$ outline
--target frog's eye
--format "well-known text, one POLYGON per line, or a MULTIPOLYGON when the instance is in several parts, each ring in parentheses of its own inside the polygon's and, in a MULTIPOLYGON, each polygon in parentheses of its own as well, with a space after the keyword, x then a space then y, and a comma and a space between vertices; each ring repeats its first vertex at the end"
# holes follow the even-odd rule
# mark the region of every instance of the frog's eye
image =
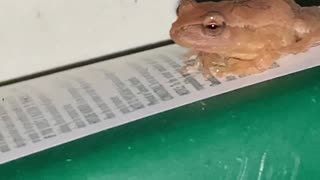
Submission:
POLYGON ((217 36, 221 34, 225 28, 225 24, 224 19, 222 15, 216 12, 209 12, 204 19, 203 24, 203 29, 205 34, 209 36, 217 36))
POLYGON ((211 24, 209 24, 204 27, 211 30, 216 30, 222 27, 214 23, 211 24))

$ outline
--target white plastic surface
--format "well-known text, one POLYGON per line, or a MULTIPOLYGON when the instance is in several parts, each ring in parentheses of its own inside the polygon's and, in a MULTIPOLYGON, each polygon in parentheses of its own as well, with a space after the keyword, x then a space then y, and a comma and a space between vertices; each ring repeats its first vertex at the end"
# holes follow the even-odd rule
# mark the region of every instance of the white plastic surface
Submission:
POLYGON ((163 0, 159 1, 151 0, 22 0, 0 0, 0 7, 0 82, 6 80, 61 66, 112 53, 168 39, 170 38, 168 32, 172 22, 175 18, 175 8, 177 4, 177 0, 163 0))

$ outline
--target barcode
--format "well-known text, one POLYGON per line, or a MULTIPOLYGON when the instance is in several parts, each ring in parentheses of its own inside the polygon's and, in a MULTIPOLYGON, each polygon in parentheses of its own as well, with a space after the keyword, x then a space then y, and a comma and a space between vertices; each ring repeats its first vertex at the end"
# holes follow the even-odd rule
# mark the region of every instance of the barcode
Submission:
POLYGON ((91 124, 95 124, 99 122, 100 122, 100 120, 98 116, 93 110, 89 104, 87 104, 87 103, 80 93, 74 88, 69 86, 67 89, 68 91, 75 100, 78 103, 77 108, 85 118, 88 123, 91 124))
POLYGON ((99 122, 100 122, 100 120, 98 116, 94 113, 87 113, 89 114, 84 114, 84 116, 90 124, 95 124, 99 122))
POLYGON ((86 126, 85 122, 83 122, 79 114, 74 107, 70 104, 66 105, 63 106, 64 109, 71 118, 75 124, 77 128, 82 128, 86 127, 86 126))
POLYGON ((131 111, 128 107, 128 106, 123 103, 123 102, 119 97, 115 96, 116 97, 112 97, 110 98, 111 100, 120 111, 124 114, 130 113, 131 111))
POLYGON ((232 81, 238 79, 234 76, 227 76, 226 79, 226 81, 232 81))
POLYGON ((128 88, 124 82, 123 83, 119 77, 118 77, 113 73, 105 72, 106 75, 108 79, 109 79, 112 81, 121 97, 127 102, 132 109, 136 110, 144 108, 144 106, 139 100, 133 92, 128 88))
POLYGON ((203 85, 201 84, 194 78, 190 75, 188 75, 187 77, 186 75, 184 82, 188 84, 191 84, 195 89, 199 91, 205 89, 203 85))
POLYGON ((0 131, 0 151, 3 153, 10 151, 10 149, 6 142, 4 137, 2 133, 0 131))
POLYGON ((31 96, 30 96, 26 94, 24 95, 20 95, 19 99, 24 108, 25 108, 28 115, 32 117, 31 118, 43 137, 47 139, 48 138, 50 138, 56 136, 48 121, 44 116, 41 111, 34 102, 31 96))
POLYGON ((5 125, 7 130, 10 135, 11 139, 12 139, 16 146, 17 148, 22 147, 26 145, 25 141, 21 135, 20 134, 16 127, 11 118, 8 114, 5 108, 1 105, 0 106, 0 117, 2 121, 5 125))
POLYGON ((48 97, 42 94, 38 93, 38 96, 42 102, 44 106, 50 114, 52 117, 56 122, 56 124, 54 125, 59 126, 59 128, 60 132, 65 133, 71 132, 71 129, 62 116, 56 107, 48 97))
POLYGON ((158 80, 148 72, 148 70, 134 63, 129 63, 129 67, 130 66, 134 69, 143 77, 144 77, 149 84, 149 88, 150 86, 151 88, 162 101, 166 101, 174 99, 173 98, 173 96, 166 90, 162 84, 160 84, 158 80))
POLYGON ((172 86, 174 90, 178 95, 180 95, 181 96, 189 94, 190 92, 173 74, 174 73, 169 72, 165 67, 155 61, 151 60, 148 60, 149 64, 162 74, 163 77, 166 78, 171 88, 172 86))
POLYGON ((81 79, 77 79, 77 81, 85 91, 91 98, 102 112, 105 115, 106 119, 110 119, 115 117, 115 115, 110 108, 92 87, 85 81, 81 79))
POLYGON ((129 77, 129 81, 133 87, 135 87, 139 92, 140 93, 141 93, 148 102, 147 105, 150 106, 154 105, 159 103, 159 102, 156 98, 142 83, 138 78, 134 77, 130 78, 129 77))
POLYGON ((6 99, 11 107, 12 111, 16 114, 17 118, 21 123, 24 129, 25 129, 25 133, 26 133, 33 143, 38 142, 40 141, 40 137, 39 135, 34 128, 32 123, 25 112, 24 111, 19 105, 15 99, 14 97, 10 97, 6 99))
POLYGON ((209 78, 208 77, 208 81, 211 83, 210 86, 214 86, 222 84, 221 83, 218 79, 213 76, 209 78))
MULTIPOLYGON (((160 59, 161 58, 177 72, 181 75, 182 75, 181 71, 180 71, 182 67, 182 66, 167 56, 165 55, 159 55, 160 59)), ((184 82, 188 84, 191 84, 195 89, 199 91, 199 90, 203 90, 204 88, 204 86, 200 84, 200 82, 195 79, 195 78, 190 75, 186 75, 188 76, 185 76, 184 82)))

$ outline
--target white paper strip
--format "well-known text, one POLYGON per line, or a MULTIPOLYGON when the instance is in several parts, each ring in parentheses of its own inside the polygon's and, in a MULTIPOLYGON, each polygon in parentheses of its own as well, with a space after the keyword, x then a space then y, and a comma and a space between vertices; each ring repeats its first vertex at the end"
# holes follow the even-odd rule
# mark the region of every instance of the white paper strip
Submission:
POLYGON ((0 88, 0 164, 34 153, 92 134, 139 119, 203 99, 281 76, 317 66, 320 62, 320 48, 316 47, 306 53, 281 59, 278 64, 279 66, 257 75, 241 78, 230 77, 226 80, 211 79, 211 81, 204 81, 201 75, 197 74, 191 76, 183 77, 178 71, 182 63, 182 56, 185 50, 175 45, 168 46, 95 64, 7 86, 0 88))

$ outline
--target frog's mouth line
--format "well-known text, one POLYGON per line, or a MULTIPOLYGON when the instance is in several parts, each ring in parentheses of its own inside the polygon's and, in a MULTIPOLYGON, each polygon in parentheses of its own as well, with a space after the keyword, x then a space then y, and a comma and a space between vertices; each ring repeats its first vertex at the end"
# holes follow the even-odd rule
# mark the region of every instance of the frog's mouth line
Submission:
POLYGON ((203 25, 201 24, 190 24, 192 25, 183 26, 174 31, 173 30, 173 35, 182 38, 180 37, 187 36, 192 36, 192 34, 196 34, 199 38, 199 36, 204 39, 213 38, 218 38, 214 36, 209 36, 205 34, 203 25))
POLYGON ((173 28, 177 30, 174 31, 179 31, 179 32, 188 30, 188 29, 192 28, 199 27, 199 30, 202 26, 202 24, 198 23, 193 23, 195 24, 190 24, 178 27, 179 28, 173 28))
MULTIPOLYGON (((190 25, 171 30, 170 34, 171 38, 175 43, 187 48, 197 49, 198 50, 206 52, 208 49, 212 49, 209 46, 209 42, 211 39, 211 43, 214 39, 218 40, 219 38, 218 36, 216 37, 209 36, 204 34, 203 31, 202 24, 195 24, 190 26, 190 25)), ((220 42, 215 44, 215 47, 222 47, 226 45, 225 43, 220 42)))

